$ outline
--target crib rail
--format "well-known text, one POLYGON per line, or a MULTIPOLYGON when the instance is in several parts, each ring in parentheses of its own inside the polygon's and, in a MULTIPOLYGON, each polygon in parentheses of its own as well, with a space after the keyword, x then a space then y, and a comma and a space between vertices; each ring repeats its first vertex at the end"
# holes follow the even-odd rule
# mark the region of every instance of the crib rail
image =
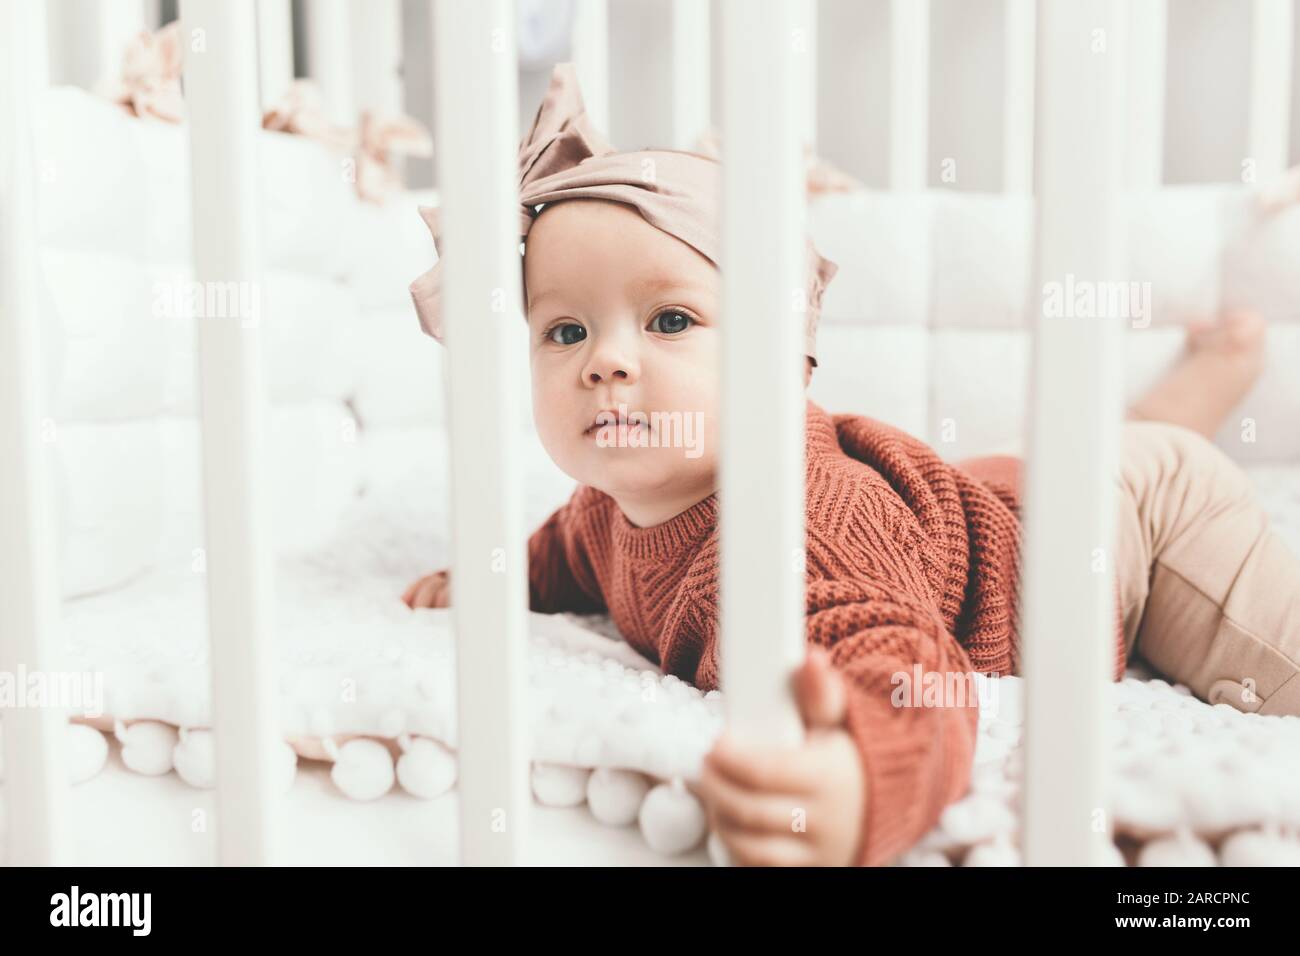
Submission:
POLYGON ((740 739, 797 744, 802 738, 801 723, 788 688, 788 675, 803 655, 804 442, 802 321, 804 201, 799 129, 812 104, 797 76, 806 67, 795 47, 801 9, 782 0, 728 0, 724 7, 724 94, 722 324, 720 487, 720 588, 721 674, 729 727, 740 739), (763 157, 763 162, 735 161, 735 157, 763 157))
MULTIPOLYGON (((1030 411, 1022 629, 1028 706, 1023 830, 1026 864, 1098 864, 1109 843, 1101 708, 1113 644, 1112 485, 1120 418, 1120 327, 1114 322, 1062 322, 1039 309, 1047 282, 1121 279, 1120 196, 1163 182, 1168 0, 1003 0, 1002 188, 1036 198, 1033 281, 1026 291, 1035 329, 1030 411)), ((519 296, 515 151, 519 122, 513 0, 435 0, 432 77, 445 269, 451 452, 453 621, 458 640, 461 860, 467 864, 515 864, 527 859, 529 819, 525 708, 526 552, 515 447, 518 380, 510 357, 519 296)), ((798 340, 804 218, 801 145, 817 141, 817 65, 821 57, 815 0, 721 0, 724 151, 721 519, 722 675, 731 726, 741 735, 794 742, 802 732, 785 679, 803 654, 803 399, 798 340)), ((37 349, 31 105, 52 71, 92 86, 135 30, 156 24, 158 5, 131 0, 91 5, 75 31, 72 4, 52 0, 47 17, 59 36, 47 49, 43 3, 0 3, 0 446, 14 466, 0 469, 0 666, 50 667, 59 627, 37 349)), ((262 487, 265 408, 258 329, 227 318, 200 322, 200 377, 213 697, 218 766, 218 844, 221 863, 263 863, 275 860, 272 580, 262 487)), ((295 74, 291 0, 182 0, 192 155, 195 272, 200 282, 259 282, 257 133, 259 110, 280 98, 295 74)), ((313 0, 304 6, 308 68, 335 119, 351 124, 358 109, 400 110, 402 23, 399 0, 313 0)), ((891 0, 888 9, 887 181, 894 190, 924 190, 936 177, 930 142, 931 6, 928 0, 891 0)), ((3 715, 10 806, 9 863, 47 863, 60 859, 60 720, 52 710, 33 708, 3 715)), ((1296 0, 1251 0, 1252 51, 1243 171, 1260 181, 1284 168, 1289 145, 1296 0)), ((664 0, 670 23, 672 139, 689 149, 710 121, 711 9, 705 0, 664 0)), ((608 0, 577 0, 572 49, 590 116, 604 130, 610 117, 608 0)))
POLYGON ((672 35, 671 50, 673 146, 679 149, 692 149, 699 136, 708 128, 711 97, 710 57, 711 39, 710 6, 697 0, 671 0, 672 35))
MULTIPOLYGON (((198 322, 203 494, 206 531, 209 636, 217 784, 217 836, 220 861, 237 866, 273 862, 277 793, 273 783, 277 742, 273 730, 279 718, 273 679, 273 593, 265 473, 267 399, 263 383, 261 326, 247 315, 206 316, 198 322)), ((254 7, 248 0, 183 0, 181 8, 186 94, 191 114, 190 129, 195 279, 202 284, 260 283, 260 172, 256 145, 260 128, 254 7)))
MULTIPOLYGON (((0 668, 6 673, 52 673, 59 627, 59 609, 54 550, 57 539, 51 512, 48 447, 42 439, 45 418, 38 337, 35 193, 37 180, 33 159, 30 114, 44 64, 29 54, 43 49, 42 4, 0 4, 0 172, 0 443, 4 464, 0 469, 0 656, 0 668)), ((8 773, 5 791, 9 817, 24 824, 9 827, 8 863, 15 865, 36 865, 63 861, 60 822, 66 793, 61 714, 52 708, 34 707, 4 711, 2 740, 8 773)))
POLYGON ((1248 124, 1248 160, 1253 161, 1256 180, 1263 181, 1285 170, 1289 143, 1291 108, 1287 92, 1292 86, 1295 0, 1252 0, 1252 68, 1250 78, 1248 124))
POLYGON ((928 0, 890 0, 890 45, 889 178, 890 188, 897 190, 920 190, 926 187, 929 165, 929 65, 930 5, 928 0))
POLYGON ((526 744, 525 619, 528 596, 518 465, 517 367, 510 359, 521 318, 516 150, 517 105, 513 12, 510 0, 444 0, 436 6, 437 106, 442 225, 445 231, 444 298, 448 320, 446 361, 451 449, 453 623, 457 641, 460 833, 463 864, 518 864, 524 852, 530 803, 526 744))
MULTIPOLYGON (((1102 691, 1114 665, 1114 563, 1112 553, 1119 426, 1122 414, 1121 315, 1066 321, 1043 314, 1041 293, 1033 292, 1035 326, 1025 498, 1022 635, 1026 701, 1023 849, 1025 865, 1101 865, 1112 835, 1105 811, 1102 691)), ((1120 0, 1054 1, 1040 5, 1037 33, 1036 160, 1035 291, 1072 274, 1085 283, 1115 281, 1122 271, 1119 207, 1123 168, 1125 13, 1120 0), (1099 43, 1105 43, 1108 55, 1096 55, 1099 43)))

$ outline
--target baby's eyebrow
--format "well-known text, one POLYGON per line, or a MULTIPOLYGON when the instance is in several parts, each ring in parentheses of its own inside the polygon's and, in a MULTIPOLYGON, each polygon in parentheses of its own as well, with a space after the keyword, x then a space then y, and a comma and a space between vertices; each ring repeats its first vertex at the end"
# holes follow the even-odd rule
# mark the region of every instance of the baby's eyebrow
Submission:
POLYGON ((530 296, 528 304, 530 308, 535 307, 548 298, 557 298, 561 295, 557 290, 549 289, 545 289, 536 295, 530 296))
POLYGON ((698 283, 676 277, 658 277, 632 281, 628 287, 644 295, 648 295, 671 290, 688 292, 705 291, 705 287, 698 283))
MULTIPOLYGON (((648 296, 668 291, 705 293, 709 289, 703 284, 682 278, 661 276, 642 279, 635 279, 629 282, 628 287, 633 293, 642 296, 648 296)), ((563 292, 555 288, 546 288, 534 295, 530 296, 528 304, 530 311, 551 298, 564 300, 563 292)))

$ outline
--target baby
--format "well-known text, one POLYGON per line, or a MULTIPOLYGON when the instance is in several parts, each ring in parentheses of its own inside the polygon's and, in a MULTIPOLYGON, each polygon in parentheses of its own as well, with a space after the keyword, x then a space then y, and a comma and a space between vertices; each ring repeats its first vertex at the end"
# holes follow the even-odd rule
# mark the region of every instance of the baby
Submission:
MULTIPOLYGON (((719 686, 717 437, 720 293, 714 233, 716 161, 689 153, 615 154, 587 124, 571 67, 562 63, 521 152, 525 293, 535 421, 545 450, 579 487, 529 539, 530 606, 535 612, 608 612, 629 644, 670 672, 706 691, 719 686), (701 421, 704 440, 683 449, 656 411, 701 421), (656 157, 670 157, 648 182, 620 174, 656 157)), ((899 685, 915 675, 1016 674, 1021 459, 994 455, 950 465, 922 441, 866 415, 833 415, 806 401, 806 660, 794 677, 795 696, 808 732, 799 748, 742 747, 725 732, 706 758, 696 785, 711 825, 737 864, 876 865, 888 863, 933 827, 944 807, 968 790, 978 721, 977 698, 900 704, 899 685)), ((1260 373, 1264 327, 1254 316, 1236 316, 1194 329, 1184 361, 1130 412, 1123 433, 1116 571, 1115 679, 1135 648, 1155 667, 1204 699, 1262 713, 1300 713, 1300 565, 1271 532, 1244 473, 1208 440, 1260 373)), ((835 269, 810 248, 805 385, 816 364, 816 317, 822 290, 835 269)), ((402 599, 413 608, 450 605, 449 573, 441 571, 411 583, 402 599)), ((438 337, 436 268, 411 287, 425 330, 438 337)))

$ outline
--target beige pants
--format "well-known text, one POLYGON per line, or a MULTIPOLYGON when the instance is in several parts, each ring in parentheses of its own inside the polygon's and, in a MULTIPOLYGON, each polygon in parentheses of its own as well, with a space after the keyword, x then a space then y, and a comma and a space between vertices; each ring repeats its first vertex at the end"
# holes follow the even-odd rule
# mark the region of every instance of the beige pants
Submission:
MULTIPOLYGON (((1168 679, 1188 686, 1198 698, 1249 712, 1300 715, 1300 561, 1272 530, 1248 475, 1220 449, 1199 433, 1172 423, 1126 420, 1122 425, 1116 552, 1116 567, 1128 653, 1138 655, 1168 679)), ((1007 443, 989 453, 1023 455, 1017 444, 1007 443)))

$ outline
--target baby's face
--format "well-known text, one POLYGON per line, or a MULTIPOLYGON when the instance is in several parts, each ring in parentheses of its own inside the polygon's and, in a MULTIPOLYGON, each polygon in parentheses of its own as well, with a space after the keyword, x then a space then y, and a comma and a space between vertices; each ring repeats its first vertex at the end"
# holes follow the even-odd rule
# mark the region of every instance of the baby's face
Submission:
POLYGON ((569 200, 544 209, 530 229, 526 245, 525 264, 534 418, 544 448, 561 469, 576 480, 618 498, 675 497, 698 489, 707 495, 717 473, 715 432, 720 338, 719 327, 720 275, 710 261, 686 244, 650 225, 630 206, 596 200, 569 200), (634 424, 621 428, 616 420, 592 427, 602 409, 621 410, 634 424))

